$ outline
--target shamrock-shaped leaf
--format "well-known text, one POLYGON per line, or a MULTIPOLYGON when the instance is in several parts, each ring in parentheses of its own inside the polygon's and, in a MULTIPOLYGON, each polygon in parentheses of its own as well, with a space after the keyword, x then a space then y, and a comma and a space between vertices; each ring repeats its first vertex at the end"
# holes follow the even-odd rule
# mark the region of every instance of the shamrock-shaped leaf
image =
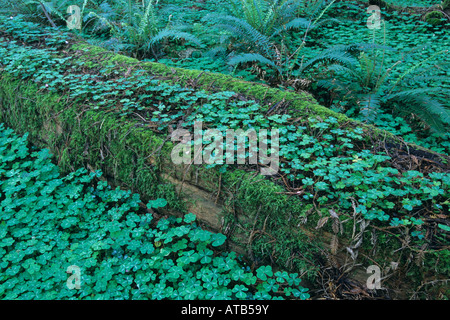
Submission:
POLYGON ((248 291, 248 288, 243 285, 235 285, 232 290, 236 295, 237 298, 239 299, 243 299, 247 297, 246 291, 248 291))
POLYGON ((218 233, 216 234, 212 234, 212 246, 216 247, 220 246, 225 243, 226 237, 226 236, 222 234, 218 233))
POLYGON ((163 198, 157 198, 159 199, 152 200, 147 203, 147 207, 150 209, 152 208, 156 208, 154 209, 165 207, 167 205, 167 201, 163 198))
POLYGON ((186 223, 190 223, 196 220, 196 216, 194 214, 190 213, 189 213, 185 215, 184 218, 184 222, 186 223))
POLYGON ((261 266, 256 270, 257 274, 257 277, 262 280, 265 281, 269 278, 267 277, 272 277, 273 275, 272 267, 270 266, 261 266))

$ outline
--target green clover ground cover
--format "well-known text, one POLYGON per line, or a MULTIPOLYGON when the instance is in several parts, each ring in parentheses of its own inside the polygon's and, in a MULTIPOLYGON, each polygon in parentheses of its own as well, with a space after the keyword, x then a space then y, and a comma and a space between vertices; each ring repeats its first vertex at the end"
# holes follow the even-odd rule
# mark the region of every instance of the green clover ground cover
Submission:
POLYGON ((430 7, 434 5, 439 4, 442 2, 438 0, 385 0, 387 3, 398 6, 403 7, 430 7))
POLYGON ((289 298, 298 299, 308 299, 307 289, 300 286, 298 274, 280 271, 274 272, 270 266, 261 266, 253 273, 235 253, 219 251, 226 239, 225 235, 212 233, 197 226, 195 214, 188 214, 181 218, 171 218, 154 221, 151 211, 168 203, 163 199, 154 199, 147 204, 149 211, 143 211, 139 206, 140 200, 139 195, 118 188, 114 190, 99 178, 102 172, 88 173, 84 168, 61 177, 58 167, 53 164, 48 149, 30 150, 27 144, 27 135, 20 137, 0 123, 0 299, 275 299, 289 298), (81 283, 79 289, 69 289, 67 268, 74 265, 81 269, 81 283))

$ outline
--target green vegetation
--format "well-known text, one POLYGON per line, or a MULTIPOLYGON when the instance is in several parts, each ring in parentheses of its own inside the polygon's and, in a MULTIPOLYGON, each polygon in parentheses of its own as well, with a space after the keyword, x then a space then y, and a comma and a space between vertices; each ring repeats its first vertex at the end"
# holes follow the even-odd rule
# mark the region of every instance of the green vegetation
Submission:
POLYGON ((444 90, 434 83, 446 78, 439 75, 439 69, 420 68, 427 62, 438 55, 448 54, 448 50, 443 50, 422 61, 418 61, 395 79, 391 79, 391 72, 409 56, 405 55, 391 66, 386 67, 384 59, 387 48, 380 50, 376 49, 368 53, 361 53, 359 57, 359 65, 350 67, 340 66, 333 66, 328 68, 332 73, 328 79, 318 80, 318 86, 324 87, 334 93, 339 103, 345 106, 357 106, 360 110, 343 110, 349 114, 356 111, 356 117, 362 118, 365 122, 373 123, 380 111, 392 109, 394 113, 398 114, 402 113, 406 114, 410 113, 416 115, 425 125, 429 125, 431 129, 445 135, 447 125, 450 121, 450 110, 443 105, 446 101, 440 102, 438 98, 433 98, 433 91, 442 94, 444 90))
MULTIPOLYGON (((319 286, 331 264, 339 278, 349 276, 348 260, 355 265, 376 264, 390 270, 388 284, 408 283, 403 294, 414 298, 448 298, 449 226, 450 85, 448 53, 450 24, 443 1, 394 2, 369 1, 381 7, 381 29, 367 29, 368 2, 358 1, 223 0, 212 3, 196 1, 73 1, 81 8, 82 30, 67 30, 66 2, 57 0, 45 2, 32 0, 8 4, 7 15, 0 15, 0 78, 1 120, 21 134, 29 131, 32 143, 45 144, 58 156, 56 161, 66 176, 62 179, 42 151, 29 155, 24 140, 3 127, 1 192, 3 248, 1 284, 7 298, 86 298, 91 297, 136 299, 289 298, 304 299, 310 296, 299 284, 298 274, 319 286), (182 173, 170 163, 170 133, 180 127, 192 132, 194 123, 201 120, 205 129, 279 130, 280 171, 273 178, 256 175, 262 164, 221 165, 189 165, 182 173), (223 207, 223 226, 229 240, 247 249, 246 259, 224 249, 224 235, 204 231, 194 220, 172 185, 160 178, 164 175, 194 181, 223 207), (79 291, 55 291, 54 287, 68 276, 64 270, 45 269, 52 256, 55 265, 81 264, 89 287, 79 291), (58 233, 63 242, 17 258, 14 253, 36 234, 58 233), (136 193, 108 189, 97 171, 89 175, 82 167, 102 168, 106 179, 124 185, 149 201, 145 210, 136 193), (47 175, 31 176, 19 170, 38 161, 47 175), (151 214, 162 210, 181 212, 185 218, 155 219, 151 214), (33 213, 21 218, 16 201, 28 204, 33 213), (37 285, 34 292, 25 290, 22 283, 30 279, 37 285), (110 214, 118 214, 113 233, 110 229, 110 214), (149 268, 141 269, 144 258, 152 261, 149 268), (124 256, 130 257, 130 268, 124 267, 124 256), (256 268, 249 268, 244 261, 249 258, 256 268), (335 260, 347 258, 340 269, 335 260), (12 157, 11 149, 21 151, 12 157)), ((341 299, 350 289, 340 291, 341 299)))
POLYGON ((319 1, 318 5, 305 7, 305 3, 297 1, 276 1, 269 3, 264 0, 257 1, 241 0, 237 3, 233 2, 228 14, 212 14, 205 17, 205 21, 212 21, 214 26, 220 30, 225 30, 229 32, 234 40, 235 51, 240 53, 231 54, 228 63, 233 66, 241 64, 246 64, 255 62, 268 68, 267 72, 272 71, 266 78, 275 77, 272 81, 288 82, 316 65, 328 62, 348 64, 352 57, 343 49, 326 50, 314 58, 304 62, 300 58, 301 51, 305 44, 305 39, 309 30, 313 30, 329 20, 321 21, 321 17, 334 1, 326 6, 323 1, 319 1), (302 43, 294 50, 284 44, 292 40, 284 35, 290 30, 305 29, 302 43), (300 14, 308 15, 306 18, 295 16, 300 14))
POLYGON ((432 11, 428 13, 427 13, 424 18, 426 22, 430 24, 435 27, 445 23, 446 19, 444 18, 444 14, 440 11, 432 11))
POLYGON ((450 1, 448 0, 443 0, 441 4, 441 6, 442 10, 446 10, 450 8, 450 1))
POLYGON ((271 266, 260 266, 254 273, 232 252, 218 252, 226 239, 224 235, 209 232, 198 227, 194 214, 188 214, 181 218, 153 219, 152 211, 165 206, 168 202, 161 198, 149 201, 145 211, 139 205, 141 201, 139 195, 119 188, 113 189, 104 181, 98 179, 103 175, 99 171, 88 173, 86 169, 80 169, 65 176, 60 174, 47 149, 30 151, 26 136, 20 137, 0 123, 0 182, 1 192, 0 255, 1 259, 0 294, 1 299, 209 299, 266 299, 287 297, 305 299, 309 297, 307 290, 299 285, 300 279, 297 274, 271 270, 271 266), (70 265, 80 268, 81 281, 79 290, 73 290, 67 271, 70 265))

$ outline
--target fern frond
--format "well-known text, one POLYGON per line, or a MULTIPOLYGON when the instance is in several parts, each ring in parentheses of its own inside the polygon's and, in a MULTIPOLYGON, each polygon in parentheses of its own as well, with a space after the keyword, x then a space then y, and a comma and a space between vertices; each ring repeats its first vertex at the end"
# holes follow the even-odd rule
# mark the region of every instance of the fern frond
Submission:
POLYGON ((380 106, 380 97, 379 93, 369 93, 371 94, 362 95, 360 100, 359 103, 361 108, 360 111, 361 113, 368 122, 372 122, 375 120, 378 110, 379 112, 380 106))
POLYGON ((412 85, 423 84, 435 82, 441 83, 449 80, 449 76, 439 75, 411 75, 410 77, 403 79, 401 83, 399 84, 412 85))
POLYGON ((261 63, 261 64, 265 65, 269 65, 275 68, 279 71, 281 71, 277 65, 274 62, 259 54, 253 53, 245 53, 247 54, 242 54, 236 55, 230 58, 228 62, 229 65, 236 65, 244 63, 253 62, 261 63))
POLYGON ((213 19, 211 15, 210 18, 215 20, 216 26, 217 27, 224 29, 228 31, 238 40, 243 40, 247 43, 252 44, 259 53, 268 56, 270 55, 270 51, 271 43, 268 37, 262 34, 248 23, 244 20, 233 16, 214 15, 213 19))
POLYGON ((392 87, 390 92, 388 93, 391 93, 396 86, 408 75, 412 73, 416 70, 422 66, 427 62, 431 60, 435 57, 441 54, 448 53, 448 49, 445 49, 438 52, 436 52, 432 55, 426 59, 419 62, 415 64, 410 68, 403 73, 397 80, 392 87))
POLYGON ((434 64, 431 66, 421 66, 423 67, 418 69, 413 73, 408 74, 399 82, 399 86, 417 86, 419 83, 424 85, 435 82, 438 82, 441 86, 443 82, 449 82, 450 78, 447 70, 450 70, 450 63, 440 63, 438 64, 434 64))
POLYGON ((403 109, 397 111, 412 113, 416 115, 434 131, 441 134, 446 132, 450 123, 450 109, 442 104, 437 100, 425 94, 426 90, 424 87, 422 90, 415 89, 406 91, 401 91, 387 96, 385 100, 394 101, 403 109))
POLYGON ((183 40, 192 42, 201 47, 203 46, 203 45, 199 39, 193 35, 189 33, 185 32, 181 32, 177 30, 173 29, 164 29, 160 31, 150 39, 147 43, 148 48, 153 45, 163 40, 164 39, 169 38, 177 40, 183 40))
POLYGON ((342 93, 342 95, 350 90, 349 88, 350 86, 344 82, 340 81, 336 79, 331 80, 329 79, 321 79, 316 82, 317 86, 327 90, 342 93))
POLYGON ((226 49, 224 46, 215 46, 203 53, 203 55, 212 59, 215 58, 219 57, 220 58, 225 59, 227 54, 226 49))
POLYGON ((336 74, 342 74, 347 75, 347 78, 350 74, 350 78, 356 78, 358 74, 358 73, 354 68, 348 67, 344 65, 338 64, 334 64, 327 67, 328 71, 330 71, 336 74))
POLYGON ((154 10, 153 0, 150 0, 145 9, 144 15, 142 17, 139 24, 139 34, 143 34, 145 29, 146 29, 149 25, 151 29, 156 30, 157 30, 157 23, 158 23, 154 10))
POLYGON ((356 65, 357 61, 355 57, 350 54, 346 52, 343 52, 339 50, 331 50, 329 49, 322 52, 316 56, 308 60, 303 64, 300 67, 299 71, 300 73, 321 63, 334 64, 339 64, 344 66, 349 67, 356 65))
POLYGON ((316 23, 312 25, 312 29, 316 29, 322 26, 323 25, 328 24, 335 25, 341 23, 342 21, 336 18, 328 18, 326 19, 321 19, 321 20, 316 22, 316 23))
POLYGON ((94 17, 98 19, 102 25, 107 26, 112 30, 110 31, 117 31, 115 26, 105 17, 94 12, 89 12, 85 18, 86 19, 90 19, 88 18, 94 17))
POLYGON ((278 33, 282 31, 285 31, 293 29, 301 29, 299 28, 305 29, 312 28, 312 22, 310 19, 302 18, 296 18, 285 24, 280 28, 277 29, 276 33, 278 33))
MULTIPOLYGON (((99 5, 96 14, 98 16, 104 17, 103 18, 108 21, 112 21, 115 20, 117 16, 116 12, 108 2, 104 1, 99 5)), ((90 13, 85 14, 83 18, 83 22, 87 23, 90 18, 94 18, 97 17, 93 15, 93 12, 88 12, 90 13)))
POLYGON ((313 16, 317 14, 322 7, 323 9, 325 2, 325 0, 318 0, 316 1, 305 1, 304 6, 305 6, 304 10, 307 15, 309 16, 313 16))
MULTIPOLYGON (((325 8, 321 11, 318 17, 314 20, 313 25, 315 25, 322 17, 329 8, 333 5, 336 0, 332 0, 329 4, 327 4, 325 8)), ((326 1, 322 1, 322 2, 319 7, 319 9, 321 5, 322 6, 326 4, 326 1)))

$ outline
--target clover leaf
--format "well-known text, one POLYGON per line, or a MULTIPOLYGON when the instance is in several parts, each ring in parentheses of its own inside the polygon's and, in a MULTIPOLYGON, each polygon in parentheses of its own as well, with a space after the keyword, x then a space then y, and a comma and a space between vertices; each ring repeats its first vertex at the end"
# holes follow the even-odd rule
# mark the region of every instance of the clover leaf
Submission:
POLYGON ((159 199, 151 200, 147 203, 147 207, 150 209, 152 208, 156 208, 154 209, 165 207, 167 204, 167 200, 163 198, 157 198, 159 199))
POLYGON ((272 267, 270 266, 261 266, 256 270, 258 278, 264 281, 268 279, 268 277, 272 277, 273 275, 272 267))

